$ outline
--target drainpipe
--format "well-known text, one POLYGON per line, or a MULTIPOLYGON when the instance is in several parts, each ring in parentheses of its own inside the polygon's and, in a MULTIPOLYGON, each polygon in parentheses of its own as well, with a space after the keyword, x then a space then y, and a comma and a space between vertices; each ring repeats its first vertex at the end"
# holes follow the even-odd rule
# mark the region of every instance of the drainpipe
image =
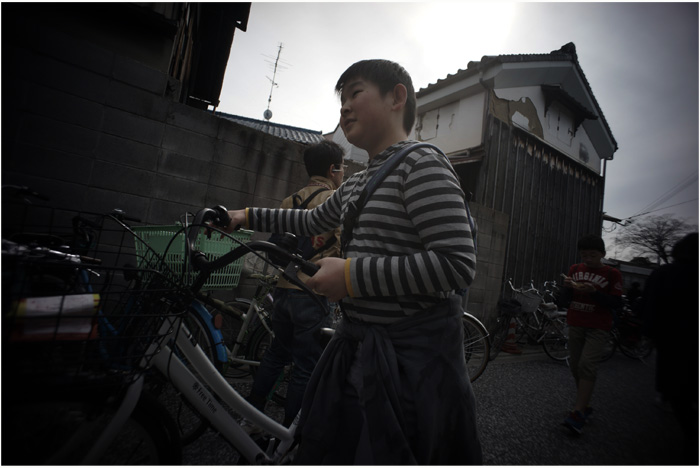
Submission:
POLYGON ((606 177, 607 159, 603 159, 603 175, 602 173, 603 181, 603 188, 602 192, 601 205, 599 209, 600 217, 599 233, 602 234, 603 230, 603 210, 605 194, 606 177))

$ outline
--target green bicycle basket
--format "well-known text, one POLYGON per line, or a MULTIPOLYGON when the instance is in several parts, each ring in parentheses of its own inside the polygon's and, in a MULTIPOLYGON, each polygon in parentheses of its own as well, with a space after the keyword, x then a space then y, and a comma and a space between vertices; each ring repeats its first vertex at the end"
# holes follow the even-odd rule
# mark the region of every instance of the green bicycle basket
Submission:
MULTIPOLYGON (((140 226, 132 228, 144 242, 135 237, 135 245, 137 260, 139 268, 147 268, 153 259, 153 252, 149 251, 147 245, 151 247, 156 254, 160 255, 173 274, 184 279, 190 285, 199 272, 190 271, 182 277, 185 253, 185 237, 181 225, 160 225, 158 226, 140 226)), ((231 289, 237 286, 239 282, 243 264, 243 257, 242 257, 223 268, 212 272, 209 278, 201 290, 212 290, 231 289)), ((210 239, 203 233, 199 234, 196 245, 198 250, 206 254, 209 260, 217 259, 240 245, 227 237, 219 238, 219 234, 214 231, 210 239)), ((254 231, 244 230, 238 230, 230 235, 241 243, 248 243, 254 231)))

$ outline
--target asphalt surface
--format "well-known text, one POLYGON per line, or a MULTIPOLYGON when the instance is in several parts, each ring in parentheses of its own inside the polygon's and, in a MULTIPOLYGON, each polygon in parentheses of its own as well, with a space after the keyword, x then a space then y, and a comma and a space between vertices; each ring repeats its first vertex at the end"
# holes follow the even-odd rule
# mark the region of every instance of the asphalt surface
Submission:
MULTIPOLYGON (((490 362, 484 373, 473 385, 477 403, 478 422, 485 465, 667 465, 680 463, 679 456, 682 444, 680 428, 671 412, 655 404, 654 373, 654 354, 645 362, 629 359, 618 352, 612 359, 602 364, 591 405, 596 411, 580 436, 574 436, 561 424, 574 400, 574 383, 566 364, 553 361, 537 348, 518 355, 501 354, 490 362)), ((198 441, 184 448, 183 463, 189 465, 220 465, 237 463, 237 453, 221 438, 209 429, 198 441)), ((280 409, 270 408, 280 417, 280 409)))

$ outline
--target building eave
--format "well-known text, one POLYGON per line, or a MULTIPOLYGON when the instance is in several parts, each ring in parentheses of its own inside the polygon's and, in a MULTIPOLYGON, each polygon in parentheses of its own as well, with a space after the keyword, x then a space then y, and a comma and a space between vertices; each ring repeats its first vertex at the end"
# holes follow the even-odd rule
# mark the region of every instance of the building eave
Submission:
MULTIPOLYGON (((612 159, 612 155, 619 148, 608 123, 593 93, 590 85, 579 63, 574 43, 568 43, 558 50, 553 51, 547 54, 528 54, 485 56, 479 61, 470 61, 466 70, 462 69, 419 90, 416 94, 419 99, 424 98, 437 92, 446 91, 448 87, 457 88, 460 82, 470 80, 476 83, 481 82, 488 82, 497 88, 505 85, 512 86, 529 70, 529 75, 535 82, 526 84, 547 85, 562 85, 557 79, 550 77, 551 81, 537 80, 537 70, 551 69, 555 63, 560 63, 561 67, 555 67, 559 74, 565 74, 571 66, 577 74, 579 85, 584 88, 585 94, 594 109, 589 109, 586 104, 576 100, 579 106, 596 116, 603 127, 612 148, 611 154, 604 159, 612 159)), ((573 99, 572 93, 565 91, 573 99)), ((430 108, 434 105, 431 101, 430 108)))

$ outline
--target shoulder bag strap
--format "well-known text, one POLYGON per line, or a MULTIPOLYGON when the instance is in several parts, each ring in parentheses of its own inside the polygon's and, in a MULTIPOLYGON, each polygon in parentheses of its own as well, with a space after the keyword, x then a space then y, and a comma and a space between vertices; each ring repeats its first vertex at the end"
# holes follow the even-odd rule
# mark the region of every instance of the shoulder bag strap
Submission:
POLYGON ((326 191, 331 190, 327 188, 320 188, 314 192, 302 202, 297 205, 296 204, 296 199, 301 199, 301 198, 298 194, 294 194, 295 208, 300 209, 306 209, 306 208, 311 201, 319 194, 326 191))
MULTIPOLYGON (((365 187, 356 201, 349 204, 346 215, 344 219, 341 237, 341 248, 344 253, 348 243, 352 238, 352 232, 357 223, 357 219, 368 199, 384 179, 402 162, 406 155, 420 148, 431 148, 447 159, 447 156, 436 146, 432 144, 423 142, 419 142, 407 146, 398 151, 385 162, 367 183, 365 187)), ((465 199, 465 205, 467 209, 468 218, 474 235, 476 234, 475 227, 465 199)))

